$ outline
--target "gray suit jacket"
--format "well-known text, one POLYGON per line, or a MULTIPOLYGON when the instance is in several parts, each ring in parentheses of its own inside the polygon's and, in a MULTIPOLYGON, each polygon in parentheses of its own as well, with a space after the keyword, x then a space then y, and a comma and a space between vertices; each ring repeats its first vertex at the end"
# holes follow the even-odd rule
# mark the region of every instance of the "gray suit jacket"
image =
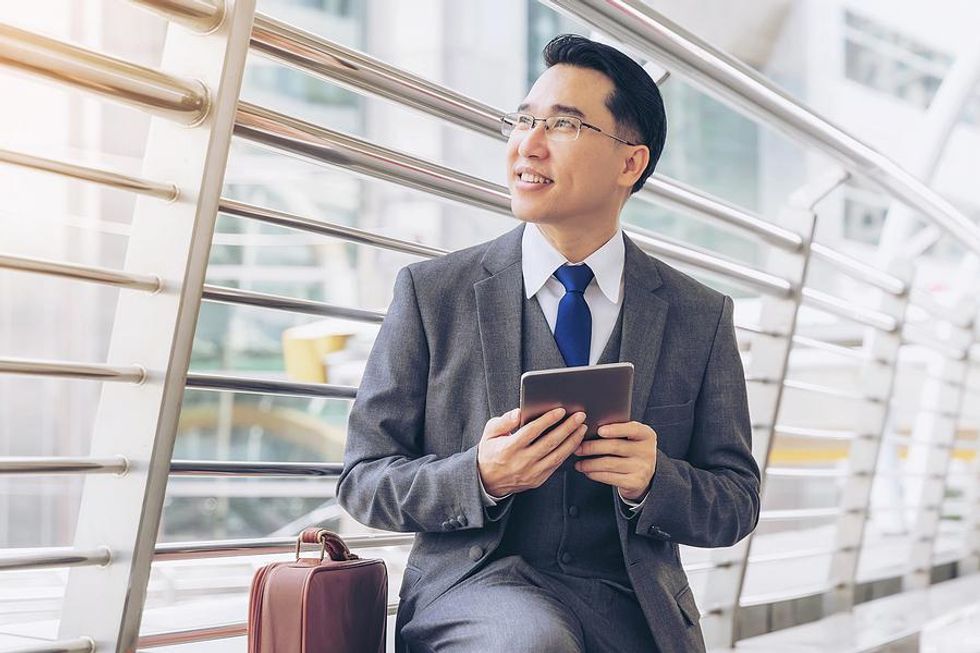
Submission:
MULTIPOLYGON (((499 543, 507 523, 506 505, 487 508, 482 503, 477 464, 477 449, 486 421, 518 406, 521 363, 522 292, 521 225, 492 241, 405 267, 397 273, 394 296, 371 353, 349 417, 347 446, 337 492, 340 505, 359 521, 374 528, 417 534, 400 591, 399 625, 479 567, 499 543)), ((734 334, 732 300, 641 251, 627 235, 626 240, 621 360, 635 364, 631 419, 649 424, 658 434, 658 460, 648 499, 633 519, 610 485, 623 551, 632 584, 661 651, 702 650, 699 616, 676 546, 719 547, 732 545, 750 533, 758 522, 760 474, 751 452, 751 433, 743 371, 734 334)))

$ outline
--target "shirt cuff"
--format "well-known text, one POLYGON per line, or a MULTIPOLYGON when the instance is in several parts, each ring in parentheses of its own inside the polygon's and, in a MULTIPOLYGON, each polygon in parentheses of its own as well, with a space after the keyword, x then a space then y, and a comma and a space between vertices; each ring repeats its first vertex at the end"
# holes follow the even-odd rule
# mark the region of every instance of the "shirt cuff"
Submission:
POLYGON ((639 502, 628 499, 625 498, 617 488, 621 500, 629 506, 631 511, 635 513, 641 508, 647 497, 649 493, 649 490, 639 502))
POLYGON ((478 471, 477 475, 483 500, 484 506, 488 507, 497 505, 498 502, 512 495, 508 494, 501 497, 496 497, 488 493, 485 488, 482 479, 478 471))

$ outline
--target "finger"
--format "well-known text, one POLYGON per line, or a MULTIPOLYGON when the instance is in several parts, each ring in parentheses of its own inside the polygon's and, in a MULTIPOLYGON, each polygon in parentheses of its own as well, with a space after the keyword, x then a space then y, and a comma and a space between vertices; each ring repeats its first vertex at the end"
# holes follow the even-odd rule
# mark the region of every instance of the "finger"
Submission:
POLYGON ((581 443, 582 439, 587 431, 587 424, 581 424, 562 443, 541 459, 540 467, 547 469, 553 469, 558 467, 564 460, 570 456, 572 451, 581 443))
POLYGON ((516 408, 500 416, 495 417, 488 421, 483 438, 491 438, 509 434, 516 428, 519 423, 519 408, 516 408))
POLYGON ((623 438, 631 440, 639 440, 648 438, 655 435, 655 431, 650 427, 644 424, 637 422, 626 422, 600 426, 597 432, 600 438, 623 438))
POLYGON ((523 426, 517 433, 518 439, 518 443, 522 446, 527 446, 549 427, 558 422, 565 414, 565 408, 558 407, 544 414, 523 426))
POLYGON ((584 474, 591 480, 614 486, 621 487, 627 484, 629 480, 629 474, 616 473, 610 472, 589 472, 584 474))
POLYGON ((632 442, 622 438, 612 438, 608 439, 590 440, 583 441, 579 447, 574 452, 576 456, 592 456, 605 455, 628 456, 632 454, 633 447, 632 442))
POLYGON ((579 411, 567 417, 562 423, 530 445, 531 453, 535 459, 544 458, 547 454, 566 442, 570 436, 576 433, 580 426, 584 424, 586 417, 584 412, 579 411))
POLYGON ((575 469, 582 472, 608 472, 628 474, 632 471, 634 464, 631 459, 618 456, 602 456, 599 457, 580 460, 575 463, 575 469))

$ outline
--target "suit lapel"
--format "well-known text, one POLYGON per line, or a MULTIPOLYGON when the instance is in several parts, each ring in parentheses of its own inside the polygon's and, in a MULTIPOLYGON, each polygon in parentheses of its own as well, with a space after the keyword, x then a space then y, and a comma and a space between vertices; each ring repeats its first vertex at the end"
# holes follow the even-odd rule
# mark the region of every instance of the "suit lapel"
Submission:
POLYGON ((524 228, 523 224, 493 241, 481 260, 484 268, 492 275, 476 282, 474 286, 490 413, 492 418, 519 406, 519 382, 522 371, 521 356, 522 313, 523 303, 523 277, 521 264, 521 242, 524 228))
POLYGON ((632 362, 634 366, 634 376, 631 400, 631 421, 641 421, 652 387, 665 329, 668 310, 668 303, 653 293, 662 283, 657 267, 653 260, 626 235, 625 244, 623 324, 620 360, 632 362))

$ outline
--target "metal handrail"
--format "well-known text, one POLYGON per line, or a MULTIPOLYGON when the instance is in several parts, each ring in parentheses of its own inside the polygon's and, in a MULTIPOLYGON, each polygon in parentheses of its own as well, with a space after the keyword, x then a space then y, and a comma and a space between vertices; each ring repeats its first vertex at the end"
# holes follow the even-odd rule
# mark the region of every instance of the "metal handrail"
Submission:
POLYGON ((112 171, 90 167, 8 150, 0 149, 0 162, 89 182, 113 188, 158 198, 167 201, 175 201, 180 193, 176 185, 152 181, 112 171))
MULTIPOLYGON (((192 460, 172 460, 170 470, 171 476, 222 476, 241 477, 258 476, 262 477, 281 476, 338 477, 343 469, 343 463, 336 463, 248 461, 214 461, 192 460)), ((2 461, 0 461, 0 472, 2 472, 2 461)))
POLYGON ((350 242, 377 247, 392 251, 432 258, 449 252, 450 250, 424 245, 347 226, 331 223, 225 198, 221 198, 218 211, 226 214, 301 231, 334 237, 350 242))
POLYGON ((13 358, 0 358, 0 373, 67 378, 74 378, 107 381, 142 383, 146 380, 147 374, 146 370, 138 365, 123 367, 100 364, 13 358))
POLYGON ((88 637, 81 637, 79 638, 70 640, 40 641, 33 642, 25 646, 19 646, 15 648, 4 648, 5 653, 94 653, 96 649, 94 640, 88 637))
POLYGON ((165 73, 4 24, 0 24, 0 64, 52 81, 64 84, 120 102, 189 126, 200 124, 208 114, 210 104, 208 91, 198 80, 183 80, 165 73))
MULTIPOLYGON (((843 357, 851 358, 861 362, 869 362, 881 365, 890 365, 892 362, 879 358, 870 357, 866 352, 835 344, 811 337, 795 334, 791 337, 793 345, 817 349, 843 357)), ((791 354, 798 350, 793 349, 791 354)))
POLYGON ((764 563, 827 555, 832 555, 835 553, 853 551, 852 547, 818 547, 820 548, 803 549, 792 551, 778 553, 749 555, 747 561, 750 563, 764 563))
POLYGON ((159 292, 163 286, 162 280, 157 276, 135 274, 99 267, 60 262, 44 259, 21 257, 4 254, 0 254, 0 269, 5 269, 38 274, 42 274, 122 288, 152 292, 159 292))
POLYGON ((163 16, 167 19, 179 23, 192 30, 204 33, 209 33, 220 25, 226 14, 225 0, 129 0, 135 4, 142 6, 163 16))
POLYGON ((56 547, 52 548, 35 549, 29 552, 8 553, 0 552, 0 571, 4 571, 47 568, 56 567, 94 566, 101 566, 108 565, 111 560, 111 551, 106 547, 88 550, 81 550, 69 547, 56 547))
MULTIPOLYGON (((402 104, 498 140, 506 140, 499 130, 499 121, 503 111, 390 65, 380 60, 264 15, 257 13, 253 27, 251 45, 254 50, 272 59, 361 93, 366 93, 402 104)), ((654 173, 635 196, 717 220, 723 224, 739 228, 788 251, 798 251, 804 244, 800 235, 686 185, 654 173)))
POLYGON ((196 389, 293 396, 309 396, 348 399, 355 399, 357 387, 326 384, 319 384, 301 383, 251 377, 242 377, 210 374, 192 373, 187 375, 186 387, 196 389))
POLYGON ((834 478, 839 478, 858 474, 845 469, 807 468, 794 468, 769 466, 766 470, 766 475, 772 477, 795 478, 793 477, 834 478))
POLYGON ((849 303, 846 301, 823 292, 805 286, 801 291, 803 302, 814 308, 842 318, 851 320, 888 333, 895 333, 898 329, 898 321, 893 317, 885 313, 849 303))
POLYGON ((349 307, 344 307, 311 300, 297 299, 271 294, 207 284, 203 288, 202 299, 207 301, 237 305, 245 305, 314 315, 334 317, 362 322, 381 324, 386 313, 349 307))
POLYGON ((895 296, 902 296, 910 290, 907 283, 901 279, 860 260, 841 253, 825 245, 814 242, 810 248, 812 254, 828 263, 832 264, 840 271, 856 279, 870 284, 895 296))
POLYGON ((676 24, 640 0, 546 0, 548 4, 583 21, 638 51, 652 56, 676 74, 684 76, 707 91, 794 138, 801 139, 838 160, 845 168, 874 182, 894 197, 907 204, 976 252, 980 252, 980 229, 950 203, 896 163, 815 113, 753 69, 676 24))
POLYGON ((819 384, 800 381, 792 379, 786 379, 782 382, 784 387, 846 399, 860 401, 877 404, 885 404, 886 400, 875 396, 854 394, 831 387, 819 384))
MULTIPOLYGON (((248 632, 248 622, 239 622, 231 624, 149 634, 140 636, 138 642, 139 649, 160 647, 247 636, 248 632)), ((387 604, 386 612, 387 616, 393 616, 397 614, 399 604, 397 601, 387 604)))
POLYGON ((95 473, 102 473, 125 474, 129 468, 129 462, 124 456, 113 458, 29 457, 0 457, 0 475, 27 474, 95 473))
POLYGON ((844 513, 844 510, 840 508, 814 508, 811 509, 761 510, 759 518, 760 521, 775 521, 835 518, 844 513))
MULTIPOLYGON (((295 552, 296 537, 274 537, 231 540, 200 541, 167 543, 157 543, 155 550, 154 561, 178 560, 277 554, 295 552)), ((409 545, 414 542, 415 533, 383 533, 377 534, 342 536, 349 548, 356 549, 409 545)))
POLYGON ((863 438, 873 438, 873 434, 862 434, 855 431, 828 429, 819 429, 793 426, 777 423, 774 429, 774 433, 795 437, 805 437, 819 439, 846 440, 846 441, 863 438))

